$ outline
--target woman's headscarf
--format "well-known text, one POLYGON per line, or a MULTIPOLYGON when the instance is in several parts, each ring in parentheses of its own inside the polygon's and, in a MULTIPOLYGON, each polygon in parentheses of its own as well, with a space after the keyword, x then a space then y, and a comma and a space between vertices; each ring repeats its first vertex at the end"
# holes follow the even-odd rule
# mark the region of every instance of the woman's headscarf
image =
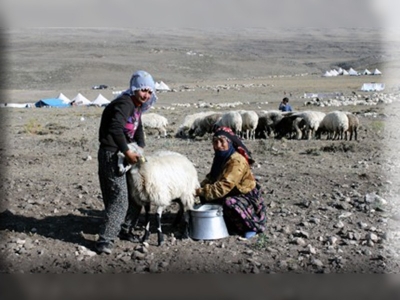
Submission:
POLYGON ((136 90, 147 89, 151 90, 152 91, 152 95, 150 99, 146 102, 142 104, 141 109, 142 113, 143 112, 147 111, 150 107, 154 105, 157 100, 156 92, 155 87, 155 83, 153 78, 149 73, 145 71, 140 70, 133 73, 133 74, 130 80, 130 88, 123 92, 123 94, 126 94, 132 96, 136 90))
POLYGON ((247 162, 251 165, 255 162, 251 157, 251 153, 236 134, 228 127, 219 127, 215 129, 214 133, 214 137, 219 136, 224 136, 229 139, 232 143, 233 146, 236 151, 246 158, 247 162))
POLYGON ((250 156, 250 152, 247 148, 233 132, 230 128, 226 127, 220 127, 216 129, 213 138, 222 136, 228 139, 229 145, 228 150, 224 151, 215 151, 215 155, 213 161, 210 173, 211 180, 215 181, 218 177, 222 170, 226 162, 235 151, 236 151, 246 158, 247 162, 251 165, 254 161, 250 156))

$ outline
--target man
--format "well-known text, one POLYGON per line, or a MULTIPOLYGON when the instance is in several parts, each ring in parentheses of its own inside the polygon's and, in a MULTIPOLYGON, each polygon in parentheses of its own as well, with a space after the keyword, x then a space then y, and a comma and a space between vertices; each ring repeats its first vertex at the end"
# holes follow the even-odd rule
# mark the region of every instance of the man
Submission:
POLYGON ((289 99, 286 97, 285 96, 279 106, 279 110, 284 112, 288 111, 292 111, 292 108, 289 103, 289 99))
POLYGON ((145 146, 144 134, 141 119, 141 114, 152 106, 156 101, 154 80, 150 74, 144 71, 137 71, 132 76, 130 82, 130 88, 123 93, 106 106, 102 114, 99 131, 98 171, 100 184, 105 208, 105 216, 103 224, 99 234, 99 239, 96 244, 96 250, 100 253, 111 254, 115 238, 118 236, 122 239, 133 241, 134 239, 133 235, 130 231, 130 221, 129 217, 134 206, 133 204, 128 202, 128 193, 126 177, 118 172, 118 152, 123 152, 128 163, 133 164, 139 160, 139 155, 129 150, 128 143, 135 142, 141 147, 145 146))

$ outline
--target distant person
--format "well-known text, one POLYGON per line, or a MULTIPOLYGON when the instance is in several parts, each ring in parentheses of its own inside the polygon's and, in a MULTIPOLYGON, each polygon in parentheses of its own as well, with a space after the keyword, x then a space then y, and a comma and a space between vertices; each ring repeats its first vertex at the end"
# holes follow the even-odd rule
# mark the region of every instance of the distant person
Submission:
POLYGON ((250 153, 246 147, 230 128, 225 127, 221 127, 216 129, 212 140, 213 148, 215 152, 213 162, 210 171, 201 183, 201 188, 196 189, 196 196, 199 196, 202 203, 214 203, 222 205, 224 218, 229 232, 242 235, 246 238, 250 238, 259 233, 264 231, 267 217, 262 191, 253 174, 250 165, 254 162, 250 156, 250 153))
POLYGON ((282 100, 282 101, 279 106, 279 110, 284 112, 291 111, 292 111, 292 108, 289 103, 289 99, 286 97, 285 96, 282 100))
POLYGON ((131 222, 130 217, 135 206, 133 203, 129 203, 126 175, 119 174, 118 169, 118 156, 117 154, 120 150, 124 154, 128 163, 134 164, 139 160, 139 155, 129 150, 128 143, 135 142, 141 147, 145 147, 145 141, 141 118, 142 113, 147 110, 156 102, 155 87, 155 83, 152 76, 148 73, 144 71, 137 71, 132 76, 130 82, 130 87, 105 107, 101 117, 99 132, 98 169, 99 180, 105 209, 105 217, 99 233, 99 239, 96 244, 96 249, 98 253, 102 253, 111 254, 114 242, 117 237, 124 240, 135 241, 135 237, 131 232, 131 222))

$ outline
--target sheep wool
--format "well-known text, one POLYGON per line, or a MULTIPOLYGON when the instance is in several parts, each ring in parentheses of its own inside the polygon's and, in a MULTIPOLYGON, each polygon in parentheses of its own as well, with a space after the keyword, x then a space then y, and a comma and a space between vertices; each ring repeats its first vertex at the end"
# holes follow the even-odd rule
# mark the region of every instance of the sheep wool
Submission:
POLYGON ((358 130, 359 125, 360 127, 360 122, 358 117, 355 115, 349 112, 346 112, 346 114, 348 118, 349 123, 349 127, 347 131, 345 133, 345 138, 347 141, 347 133, 349 133, 349 140, 351 141, 354 134, 354 140, 357 140, 358 130))
POLYGON ((222 114, 220 113, 214 113, 212 114, 203 116, 196 119, 194 121, 189 131, 189 135, 192 136, 198 136, 202 137, 203 136, 207 133, 212 133, 214 126, 219 119, 221 118, 222 114))
POLYGON ((167 131, 168 121, 165 117, 155 113, 144 113, 142 116, 142 124, 144 128, 144 129, 149 128, 158 130, 159 134, 160 135, 164 137, 168 136, 167 135, 167 131))
POLYGON ((328 134, 327 138, 336 139, 343 139, 343 134, 348 130, 349 126, 349 121, 347 116, 345 112, 339 111, 333 111, 326 114, 322 120, 317 131, 317 135, 320 136, 324 132, 328 134))
POLYGON ((210 111, 208 112, 201 112, 189 115, 186 116, 181 124, 178 129, 176 133, 176 137, 186 137, 188 132, 191 128, 193 124, 196 119, 204 117, 208 115, 214 114, 216 112, 210 111))
POLYGON ((248 139, 255 139, 255 133, 258 123, 259 118, 258 114, 254 111, 239 110, 240 115, 241 113, 242 121, 242 130, 241 128, 242 137, 248 139))
POLYGON ((231 128, 233 132, 237 135, 241 135, 242 125, 243 123, 242 118, 239 112, 237 111, 230 111, 223 114, 222 113, 221 119, 220 119, 214 124, 219 127, 227 127, 231 128))
MULTIPOLYGON (((161 245, 163 241, 163 236, 161 228, 161 217, 163 209, 171 204, 173 200, 180 199, 180 208, 185 209, 185 233, 187 236, 188 224, 188 209, 192 209, 195 201, 195 190, 200 187, 197 171, 192 162, 185 156, 176 152, 162 150, 150 155, 145 155, 146 161, 137 163, 133 165, 127 174, 129 200, 137 203, 140 207, 145 206, 146 210, 146 225, 145 234, 143 241, 149 236, 149 218, 150 204, 157 206, 158 236, 158 244, 161 245)), ((135 219, 134 224, 137 220, 138 214, 135 219)))
MULTIPOLYGON (((306 137, 307 139, 311 139, 315 134, 318 129, 320 124, 322 120, 325 116, 326 115, 324 112, 314 111, 304 111, 302 112, 295 113, 290 117, 295 117, 303 119, 305 128, 304 131, 306 133, 306 137)), ((302 136, 301 129, 297 126, 298 122, 293 124, 297 133, 297 139, 301 139, 302 136)))

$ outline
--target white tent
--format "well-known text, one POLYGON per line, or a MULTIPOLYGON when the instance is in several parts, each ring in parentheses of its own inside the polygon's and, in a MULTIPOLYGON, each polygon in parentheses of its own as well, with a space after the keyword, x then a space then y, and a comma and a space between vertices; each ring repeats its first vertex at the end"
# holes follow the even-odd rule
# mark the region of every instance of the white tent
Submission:
POLYGON ((367 69, 365 69, 362 74, 365 75, 371 75, 372 73, 367 69))
POLYGON ((380 91, 384 90, 385 86, 385 84, 381 83, 364 83, 361 88, 361 91, 380 91))
POLYGON ((30 108, 34 106, 34 104, 30 103, 1 103, 0 107, 7 108, 30 108))
POLYGON ((109 100, 105 98, 102 94, 99 94, 96 99, 92 101, 91 105, 99 106, 102 107, 100 106, 105 106, 109 104, 110 102, 109 100))
POLYGON ((348 71, 347 71, 343 69, 342 75, 347 76, 349 75, 348 71))
POLYGON ((156 90, 161 91, 170 91, 171 89, 162 81, 158 82, 156 82, 155 85, 156 90))
POLYGON ((69 103, 72 101, 62 93, 61 92, 57 98, 60 99, 65 103, 69 103))
POLYGON ((331 72, 330 71, 326 71, 323 75, 325 77, 332 77, 333 76, 331 72))
POLYGON ((76 97, 71 100, 71 103, 74 105, 80 106, 89 105, 91 104, 91 101, 89 100, 80 93, 78 93, 76 97))
POLYGON ((339 72, 337 70, 333 69, 329 72, 333 75, 331 76, 338 76, 339 74, 339 72))
POLYGON ((348 72, 350 74, 348 75, 355 76, 359 75, 357 71, 356 71, 352 68, 350 68, 348 72))
POLYGON ((381 71, 380 71, 377 69, 375 69, 372 74, 375 75, 382 75, 381 71))

